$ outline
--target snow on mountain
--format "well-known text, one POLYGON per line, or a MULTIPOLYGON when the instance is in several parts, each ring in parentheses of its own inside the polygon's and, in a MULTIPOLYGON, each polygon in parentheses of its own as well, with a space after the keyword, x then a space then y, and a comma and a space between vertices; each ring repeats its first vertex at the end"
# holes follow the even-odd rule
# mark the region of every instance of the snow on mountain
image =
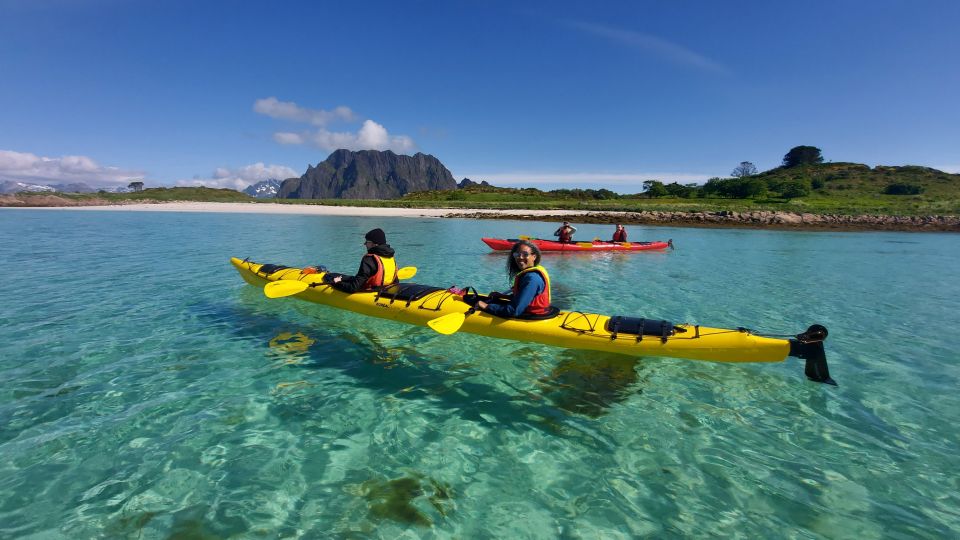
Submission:
POLYGON ((0 193, 7 194, 21 192, 55 192, 56 188, 47 185, 29 184, 21 182, 9 181, 0 182, 0 193))
POLYGON ((243 190, 244 193, 257 198, 274 198, 278 192, 281 182, 280 180, 272 179, 268 179, 256 183, 243 190))

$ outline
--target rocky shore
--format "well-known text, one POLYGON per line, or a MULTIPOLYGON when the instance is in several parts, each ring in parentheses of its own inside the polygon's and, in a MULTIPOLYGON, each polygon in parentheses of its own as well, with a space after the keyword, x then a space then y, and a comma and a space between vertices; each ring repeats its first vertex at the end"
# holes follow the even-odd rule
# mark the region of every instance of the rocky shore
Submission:
POLYGON ((111 210, 134 210, 304 214, 433 217, 477 219, 507 219, 554 222, 567 221, 578 223, 624 224, 685 227, 709 227, 796 230, 903 231, 922 232, 960 232, 960 216, 897 216, 822 214, 764 211, 658 211, 618 212, 563 210, 517 210, 426 208, 363 207, 258 203, 166 202, 147 200, 110 201, 97 198, 71 199, 51 194, 0 195, 0 207, 27 208, 77 208, 111 210))
POLYGON ((734 227, 788 230, 866 230, 936 232, 960 232, 960 216, 890 216, 868 215, 844 215, 759 211, 742 212, 726 211, 675 212, 669 211, 642 211, 638 212, 602 212, 558 213, 554 215, 513 213, 507 214, 495 214, 484 212, 451 213, 444 217, 478 219, 513 219, 543 221, 570 221, 574 223, 616 223, 640 225, 711 227, 734 227))

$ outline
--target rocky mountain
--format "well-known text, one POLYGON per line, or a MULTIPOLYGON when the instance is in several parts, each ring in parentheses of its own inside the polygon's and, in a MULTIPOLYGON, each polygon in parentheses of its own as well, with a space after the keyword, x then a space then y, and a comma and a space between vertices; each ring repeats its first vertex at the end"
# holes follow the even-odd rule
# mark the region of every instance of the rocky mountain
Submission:
POLYGON ((50 186, 11 181, 0 182, 0 193, 5 194, 23 192, 53 192, 57 190, 50 186))
POLYGON ((92 193, 98 191, 84 183, 54 184, 50 185, 36 184, 31 184, 22 182, 8 181, 4 181, 0 183, 0 193, 6 194, 22 192, 32 192, 37 193, 44 192, 51 193, 55 192, 66 193, 92 193))
POLYGON ((57 192, 66 193, 94 193, 98 190, 84 183, 80 182, 79 183, 59 184, 51 184, 50 187, 54 188, 57 192))
POLYGON ((310 166, 302 177, 284 180, 277 195, 280 198, 313 199, 330 198, 357 199, 397 199, 410 192, 433 190, 454 190, 458 187, 449 170, 435 157, 419 153, 412 156, 398 155, 390 151, 365 150, 355 152, 342 149, 334 152, 323 162, 314 167, 310 166))
POLYGON ((242 192, 257 198, 272 198, 276 197, 282 181, 275 179, 268 179, 256 183, 244 189, 242 192))
POLYGON ((464 178, 462 181, 457 184, 458 188, 461 189, 469 187, 477 186, 488 187, 492 187, 488 182, 484 180, 478 183, 468 178, 464 178))

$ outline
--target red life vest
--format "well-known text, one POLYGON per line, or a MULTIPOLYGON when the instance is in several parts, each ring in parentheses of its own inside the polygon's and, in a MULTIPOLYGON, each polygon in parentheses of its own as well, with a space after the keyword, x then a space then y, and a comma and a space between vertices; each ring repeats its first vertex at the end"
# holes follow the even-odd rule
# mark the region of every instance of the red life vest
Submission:
POLYGON ((369 253, 365 255, 373 257, 377 265, 377 270, 364 284, 362 289, 367 290, 372 290, 387 285, 391 285, 398 281, 397 272, 397 266, 394 258, 390 257, 381 257, 377 255, 369 253))
POLYGON ((612 242, 627 242, 627 235, 625 229, 620 230, 616 230, 613 235, 612 242))
POLYGON ((514 279, 513 290, 514 297, 519 294, 519 280, 522 275, 529 272, 539 272, 545 283, 544 291, 536 295, 524 311, 525 314, 542 315, 548 313, 551 304, 550 281, 548 273, 544 267, 538 265, 521 271, 517 273, 514 279))
POLYGON ((562 243, 572 243, 572 233, 568 227, 563 227, 560 231, 558 241, 562 243))

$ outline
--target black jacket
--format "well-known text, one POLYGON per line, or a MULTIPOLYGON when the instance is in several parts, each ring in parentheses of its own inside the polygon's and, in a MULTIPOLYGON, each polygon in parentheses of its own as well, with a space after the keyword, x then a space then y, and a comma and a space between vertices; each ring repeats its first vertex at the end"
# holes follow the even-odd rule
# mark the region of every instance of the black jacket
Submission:
MULTIPOLYGON (((360 266, 355 276, 342 275, 342 281, 333 284, 334 288, 348 293, 352 293, 362 289, 367 280, 377 272, 377 265, 376 261, 373 257, 365 256, 361 260, 360 266)), ((368 254, 377 255, 383 257, 394 257, 395 251, 387 244, 383 244, 374 246, 367 251, 368 254)), ((388 280, 388 275, 383 277, 388 280)))

